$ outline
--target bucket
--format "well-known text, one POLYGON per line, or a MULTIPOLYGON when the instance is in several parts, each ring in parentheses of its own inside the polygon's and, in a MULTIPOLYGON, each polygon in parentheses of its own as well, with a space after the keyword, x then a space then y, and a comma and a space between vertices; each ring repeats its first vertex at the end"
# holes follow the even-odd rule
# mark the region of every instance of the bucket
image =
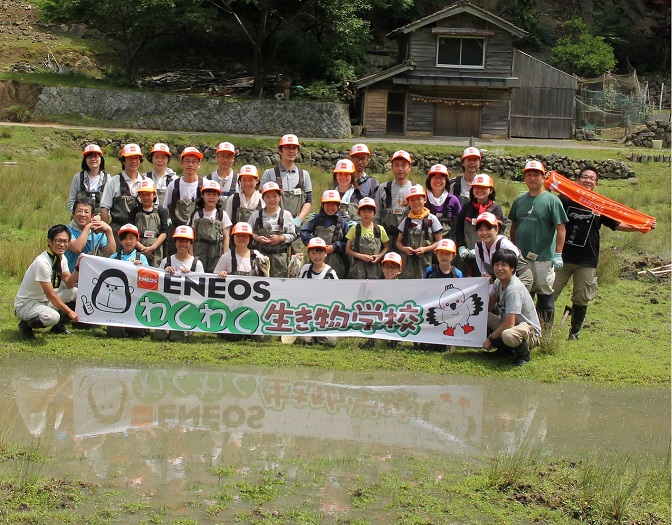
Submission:
POLYGON ((654 149, 658 150, 662 149, 662 145, 663 141, 661 140, 654 139, 653 141, 652 139, 652 149, 654 149))

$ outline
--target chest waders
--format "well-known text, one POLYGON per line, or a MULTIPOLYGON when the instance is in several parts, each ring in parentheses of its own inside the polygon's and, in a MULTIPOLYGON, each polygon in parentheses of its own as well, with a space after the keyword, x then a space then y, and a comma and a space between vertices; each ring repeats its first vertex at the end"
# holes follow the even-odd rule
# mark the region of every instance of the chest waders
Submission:
MULTIPOLYGON (((275 246, 258 244, 256 248, 259 252, 269 257, 270 263, 269 277, 281 277, 286 278, 288 275, 288 268, 291 245, 284 242, 275 246)), ((255 222, 253 230, 256 235, 268 237, 277 234, 282 234, 284 230, 284 211, 281 207, 279 210, 278 231, 263 227, 263 219, 261 212, 255 222)))
POLYGON ((341 203, 339 207, 339 212, 341 216, 347 216, 349 220, 359 222, 358 209, 358 203, 352 201, 346 204, 341 203))
POLYGON ((214 269, 222 254, 223 240, 222 218, 224 211, 220 208, 216 209, 215 219, 204 218, 203 208, 198 208, 193 215, 195 217, 194 226, 194 237, 195 237, 193 249, 194 255, 198 256, 202 262, 205 272, 209 273, 213 273, 214 269))
POLYGON ((231 196, 232 202, 232 215, 230 218, 233 225, 237 224, 239 222, 248 222, 253 212, 262 210, 262 201, 260 200, 255 210, 246 208, 241 205, 241 200, 240 193, 236 193, 231 196))
POLYGON ((89 191, 84 181, 89 177, 82 170, 79 175, 79 189, 76 198, 87 197, 92 199, 94 203, 94 207, 92 215, 96 215, 100 213, 100 199, 103 191, 108 179, 108 175, 104 172, 100 172, 99 177, 101 177, 101 182, 98 191, 89 191))
MULTIPOLYGON (((236 189, 238 185, 239 180, 239 176, 237 172, 233 171, 230 177, 232 178, 231 183, 229 187, 231 189, 225 191, 222 186, 222 192, 219 199, 222 209, 225 209, 228 199, 233 195, 237 193, 236 189)), ((211 174, 204 177, 209 180, 214 180, 211 172, 211 174)))
POLYGON ((399 232, 398 226, 403 218, 403 214, 394 214, 392 208, 392 197, 391 188, 392 182, 388 181, 384 186, 385 196, 385 204, 379 215, 380 225, 384 227, 390 240, 390 247, 391 251, 396 251, 396 242, 399 232))
MULTIPOLYGON (((361 224, 356 225, 355 237, 351 244, 354 251, 360 253, 368 255, 378 255, 382 250, 382 244, 380 230, 380 226, 374 225, 374 233, 373 237, 365 237, 361 235, 361 224)), ((376 264, 365 262, 355 258, 350 258, 350 266, 348 272, 348 278, 355 279, 381 279, 382 272, 380 263, 376 264)))
MULTIPOLYGON (((165 181, 165 187, 160 189, 158 187, 155 189, 157 197, 157 202, 159 207, 163 207, 163 204, 165 200, 166 192, 166 188, 170 183, 173 179, 173 175, 169 174, 164 175, 165 181)), ((150 178, 155 182, 155 187, 157 182, 152 175, 154 173, 149 173, 145 175, 150 178)))
POLYGON ((447 197, 443 204, 441 212, 437 213, 436 216, 439 220, 442 226, 442 239, 454 239, 454 233, 453 226, 455 219, 453 212, 449 205, 451 200, 447 197))
MULTIPOLYGON (((135 224, 139 231, 140 235, 140 243, 147 247, 152 245, 160 235, 161 221, 156 205, 153 212, 148 214, 143 211, 137 211, 135 224)), ((161 244, 148 259, 149 264, 153 267, 158 267, 163 259, 163 244, 161 244)))
MULTIPOLYGON (((331 226, 325 226, 322 218, 319 214, 316 219, 316 226, 313 234, 316 237, 322 238, 328 246, 334 243, 342 240, 342 225, 343 217, 338 217, 336 224, 331 226)), ((335 251, 327 255, 325 261, 335 272, 340 279, 344 278, 346 274, 346 266, 345 259, 342 254, 335 251)))
POLYGON ((175 178, 171 199, 171 203, 168 209, 168 215, 172 222, 171 226, 169 230, 165 244, 165 250, 166 256, 170 256, 176 254, 177 250, 172 236, 177 226, 184 225, 188 225, 192 215, 196 208, 196 202, 201 196, 201 191, 203 179, 199 176, 196 194, 196 198, 186 204, 181 198, 180 189, 180 178, 175 178))
POLYGON ((120 195, 113 197, 112 204, 108 214, 111 216, 110 224, 114 234, 115 240, 119 245, 118 233, 118 229, 129 222, 130 211, 136 206, 138 202, 136 196, 131 195, 130 189, 123 175, 119 175, 120 179, 120 195))
MULTIPOLYGON (((428 218, 423 219, 421 228, 415 229, 411 219, 407 217, 404 231, 402 239, 402 244, 413 249, 430 246, 433 242, 433 235, 431 231, 431 220, 428 218)), ((432 261, 432 252, 426 253, 420 256, 413 255, 409 256, 402 252, 401 255, 403 265, 402 273, 399 278, 410 279, 422 279, 425 269, 431 265, 432 261)))
MULTIPOLYGON (((283 189, 281 196, 280 207, 290 212, 293 218, 297 217, 306 201, 306 196, 304 190, 305 183, 302 169, 297 166, 299 174, 298 182, 294 189, 288 191, 283 189), (301 191, 296 195, 293 191, 297 189, 301 191)), ((303 253, 304 245, 298 235, 291 245, 291 253, 296 254, 303 253)), ((279 165, 273 169, 276 177, 276 182, 280 188, 283 188, 279 165)))

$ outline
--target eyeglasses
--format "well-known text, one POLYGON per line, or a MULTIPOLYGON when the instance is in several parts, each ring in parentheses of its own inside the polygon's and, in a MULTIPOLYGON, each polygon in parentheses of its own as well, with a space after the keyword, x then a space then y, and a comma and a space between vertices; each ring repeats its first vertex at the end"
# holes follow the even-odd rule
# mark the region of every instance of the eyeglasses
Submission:
POLYGON ((52 239, 52 242, 56 244, 62 245, 66 245, 69 243, 69 239, 54 238, 56 239, 52 239))
POLYGON ((580 180, 588 181, 593 182, 597 182, 598 178, 594 177, 582 175, 580 176, 580 180))

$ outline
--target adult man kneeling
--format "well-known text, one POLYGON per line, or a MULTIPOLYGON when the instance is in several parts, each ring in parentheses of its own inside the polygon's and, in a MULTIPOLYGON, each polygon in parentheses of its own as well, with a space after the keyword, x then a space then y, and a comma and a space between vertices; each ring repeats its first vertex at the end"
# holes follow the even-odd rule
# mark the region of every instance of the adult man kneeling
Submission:
POLYGON ((77 264, 71 274, 64 254, 68 248, 71 235, 66 225, 58 224, 48 229, 47 236, 48 249, 37 256, 26 272, 16 295, 14 303, 15 314, 20 321, 18 325, 23 339, 34 339, 33 328, 51 327, 51 333, 69 333, 63 324, 69 319, 77 323, 78 317, 74 310, 77 293, 76 285, 79 273, 77 264))
POLYGON ((541 327, 534 303, 528 291, 515 274, 518 261, 518 255, 511 250, 503 249, 495 252, 492 258, 493 270, 497 278, 491 287, 489 300, 488 329, 492 331, 490 335, 483 343, 483 348, 487 350, 497 349, 492 355, 500 356, 513 355, 513 366, 521 366, 528 362, 531 357, 530 350, 539 345, 541 334, 541 327))

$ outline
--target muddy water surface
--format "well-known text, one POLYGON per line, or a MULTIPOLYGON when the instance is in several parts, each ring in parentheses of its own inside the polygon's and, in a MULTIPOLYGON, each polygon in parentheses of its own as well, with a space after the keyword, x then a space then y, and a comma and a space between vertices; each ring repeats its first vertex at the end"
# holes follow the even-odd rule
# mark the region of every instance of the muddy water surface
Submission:
POLYGON ((59 460, 45 468, 45 475, 74 475, 89 482, 112 482, 127 490, 139 489, 170 502, 180 498, 187 487, 217 480, 208 469, 211 465, 232 465, 241 470, 248 464, 267 462, 270 471, 275 460, 293 455, 315 459, 374 454, 383 459, 402 452, 422 451, 429 454, 476 460, 525 447, 536 447, 550 455, 592 456, 597 452, 655 455, 665 459, 670 445, 670 391, 666 389, 634 388, 608 389, 585 385, 544 385, 530 382, 394 373, 347 373, 306 370, 181 367, 127 368, 45 361, 3 360, 0 367, 0 405, 2 426, 10 427, 14 438, 47 446, 59 460))

